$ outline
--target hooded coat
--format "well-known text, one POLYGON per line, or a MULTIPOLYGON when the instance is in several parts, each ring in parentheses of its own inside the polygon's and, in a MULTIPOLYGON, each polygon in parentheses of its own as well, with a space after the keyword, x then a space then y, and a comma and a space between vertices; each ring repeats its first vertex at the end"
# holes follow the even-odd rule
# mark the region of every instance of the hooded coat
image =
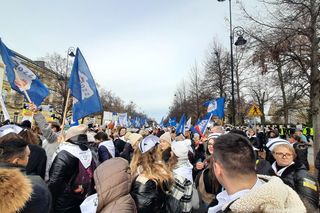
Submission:
POLYGON ((1 196, 0 203, 0 212, 4 212, 11 213, 21 211, 27 202, 31 197, 32 189, 32 185, 30 180, 17 169, 0 168, 0 198, 1 196))
POLYGON ((106 161, 97 168, 94 173, 94 178, 96 186, 98 197, 98 205, 97 212, 105 213, 109 212, 126 213, 137 213, 135 203, 133 199, 130 194, 131 187, 132 183, 132 177, 130 173, 130 169, 127 161, 122 158, 117 157, 106 161))
POLYGON ((8 209, 14 208, 19 209, 21 213, 26 213, 41 212, 46 213, 50 212, 51 206, 51 196, 50 192, 48 188, 43 180, 40 176, 29 175, 25 175, 25 167, 14 165, 16 164, 5 163, 1 162, 0 165, 0 194, 1 198, 0 205, 0 212, 10 212, 8 209), (28 202, 24 202, 23 208, 20 207, 24 199, 28 202), (1 209, 2 207, 7 210, 2 211, 1 209), (12 195, 13 196, 18 198, 17 199, 13 199, 12 195), (31 186, 31 190, 29 190, 29 186, 31 186), (9 207, 5 205, 11 205, 9 207), (10 174, 10 176, 7 175, 10 174))

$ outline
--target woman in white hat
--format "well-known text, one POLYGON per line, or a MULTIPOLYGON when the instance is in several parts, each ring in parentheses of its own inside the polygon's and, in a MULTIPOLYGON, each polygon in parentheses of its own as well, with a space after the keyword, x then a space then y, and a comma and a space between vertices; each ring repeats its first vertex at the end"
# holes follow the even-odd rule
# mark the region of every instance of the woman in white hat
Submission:
POLYGON ((276 161, 272 164, 272 168, 270 171, 270 175, 274 175, 280 177, 284 183, 288 185, 298 193, 306 207, 309 212, 315 212, 318 207, 319 199, 318 184, 315 178, 309 174, 304 164, 295 161, 296 154, 295 150, 291 144, 287 143, 278 143, 277 145, 271 146, 271 151, 276 161))
POLYGON ((166 193, 169 189, 168 185, 173 182, 172 172, 170 172, 164 164, 158 161, 156 146, 159 142, 159 138, 155 136, 151 135, 145 138, 138 144, 138 148, 134 150, 134 154, 130 164, 131 170, 132 175, 137 176, 136 180, 134 181, 132 189, 131 194, 136 203, 137 211, 140 213, 145 213, 150 212, 154 213, 161 212, 166 212, 165 205, 166 205, 167 195, 166 193))
POLYGON ((193 167, 188 158, 189 146, 188 142, 182 141, 174 141, 171 145, 172 154, 170 158, 169 163, 170 169, 172 169, 175 181, 175 184, 173 185, 172 192, 173 197, 179 200, 182 212, 191 212, 192 206, 191 200, 193 192, 193 182, 192 171, 193 167))

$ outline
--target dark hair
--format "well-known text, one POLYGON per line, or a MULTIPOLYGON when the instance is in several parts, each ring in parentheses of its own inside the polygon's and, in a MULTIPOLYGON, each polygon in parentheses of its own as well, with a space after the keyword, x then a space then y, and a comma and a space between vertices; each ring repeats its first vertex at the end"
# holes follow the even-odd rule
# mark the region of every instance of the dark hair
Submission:
POLYGON ((120 135, 120 131, 123 129, 127 130, 127 128, 125 127, 120 127, 118 131, 119 136, 120 135))
POLYGON ((95 139, 105 141, 109 139, 107 134, 103 132, 99 132, 95 135, 94 136, 95 139))
POLYGON ((37 144, 37 145, 39 144, 39 140, 37 136, 32 132, 28 129, 23 129, 18 135, 22 137, 28 144, 37 144))
POLYGON ((60 130, 60 125, 56 122, 51 122, 51 128, 56 128, 57 130, 58 133, 61 129, 60 130))
POLYGON ((86 134, 81 134, 74 136, 68 139, 66 142, 70 142, 71 143, 79 146, 82 151, 84 151, 88 150, 88 138, 86 134))
POLYGON ((255 154, 253 148, 248 139, 238 134, 228 133, 229 134, 219 136, 215 141, 213 146, 214 150, 213 155, 214 160, 219 162, 228 174, 234 174, 232 175, 241 174, 250 174, 255 173, 255 167, 256 161, 255 154))
POLYGON ((28 143, 24 140, 18 135, 14 133, 10 133, 0 138, 0 162, 7 162, 16 156, 22 158, 25 154, 26 147, 28 146, 28 143))
POLYGON ((232 129, 232 131, 231 129, 229 133, 238 134, 244 136, 246 139, 247 137, 247 136, 245 132, 241 130, 237 129, 232 129))
POLYGON ((32 125, 30 121, 28 120, 24 120, 21 124, 20 126, 23 128, 29 128, 30 129, 32 125))

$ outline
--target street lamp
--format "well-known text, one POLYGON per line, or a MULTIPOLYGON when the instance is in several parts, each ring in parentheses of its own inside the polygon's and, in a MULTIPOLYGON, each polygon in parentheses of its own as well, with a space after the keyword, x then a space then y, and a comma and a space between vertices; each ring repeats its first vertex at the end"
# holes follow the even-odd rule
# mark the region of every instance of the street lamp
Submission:
POLYGON ((74 50, 75 52, 75 48, 73 47, 69 47, 67 51, 66 66, 65 77, 64 81, 65 79, 65 86, 64 91, 65 89, 64 93, 65 91, 64 98, 64 108, 63 108, 65 112, 64 111, 63 120, 63 124, 61 125, 64 125, 64 121, 66 114, 66 110, 65 110, 68 103, 69 96, 68 87, 68 68, 69 56, 71 57, 75 57, 74 50))
MULTIPOLYGON (((235 106, 234 87, 234 67, 233 48, 234 32, 237 32, 238 38, 236 42, 235 41, 235 45, 242 45, 246 43, 246 41, 243 37, 244 31, 242 27, 235 27, 233 30, 232 25, 232 13, 231 0, 229 0, 229 10, 230 28, 230 53, 231 59, 230 63, 231 69, 231 87, 232 105, 232 118, 231 122, 234 127, 235 125, 235 106)), ((222 2, 226 0, 217 0, 218 2, 222 2)))
POLYGON ((71 57, 75 57, 75 53, 74 55, 75 48, 73 47, 69 47, 67 53, 66 69, 66 75, 67 77, 68 69, 68 65, 69 55, 71 57))

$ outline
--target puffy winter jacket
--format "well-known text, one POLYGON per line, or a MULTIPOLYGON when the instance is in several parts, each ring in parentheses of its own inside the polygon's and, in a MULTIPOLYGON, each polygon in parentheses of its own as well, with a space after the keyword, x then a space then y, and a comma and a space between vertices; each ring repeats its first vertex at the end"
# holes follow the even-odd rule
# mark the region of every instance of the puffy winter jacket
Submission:
POLYGON ((139 213, 148 213, 150 212, 155 213, 161 213, 165 204, 165 194, 158 186, 157 188, 156 182, 155 182, 144 177, 139 175, 136 179, 133 185, 131 192, 131 194, 136 204, 137 209, 139 213))
POLYGON ((64 143, 59 148, 58 153, 55 157, 49 172, 49 177, 48 186, 52 194, 53 200, 53 208, 54 212, 80 212, 80 205, 85 198, 85 196, 74 192, 73 181, 76 177, 78 173, 79 167, 79 158, 75 154, 71 154, 70 152, 63 149, 63 146, 70 146, 70 148, 83 153, 91 154, 91 158, 89 161, 94 164, 91 153, 89 149, 85 150, 81 150, 79 146, 68 143, 64 143))
POLYGON ((130 172, 130 168, 127 161, 123 158, 117 157, 104 162, 96 169, 94 175, 94 179, 96 184, 96 188, 98 195, 98 205, 97 212, 104 213, 110 212, 125 213, 137 213, 135 203, 133 199, 130 194, 131 187, 132 183, 132 178, 130 172))
MULTIPOLYGON (((297 192, 303 201, 305 201, 306 200, 316 208, 318 208, 319 195, 318 190, 318 184, 316 180, 313 176, 309 174, 305 167, 302 163, 296 162, 285 169, 285 170, 281 175, 280 177, 284 183, 288 185, 297 192)), ((273 169, 271 167, 270 171, 270 175, 276 175, 273 169)))
POLYGON ((20 166, 8 163, 0 163, 0 193, 1 197, 0 208, 0 212, 13 212, 18 211, 22 213, 29 213, 38 212, 49 213, 51 206, 51 195, 49 190, 43 179, 39 176, 31 175, 25 175, 25 167, 20 166), (30 185, 32 189, 30 191, 30 185))

